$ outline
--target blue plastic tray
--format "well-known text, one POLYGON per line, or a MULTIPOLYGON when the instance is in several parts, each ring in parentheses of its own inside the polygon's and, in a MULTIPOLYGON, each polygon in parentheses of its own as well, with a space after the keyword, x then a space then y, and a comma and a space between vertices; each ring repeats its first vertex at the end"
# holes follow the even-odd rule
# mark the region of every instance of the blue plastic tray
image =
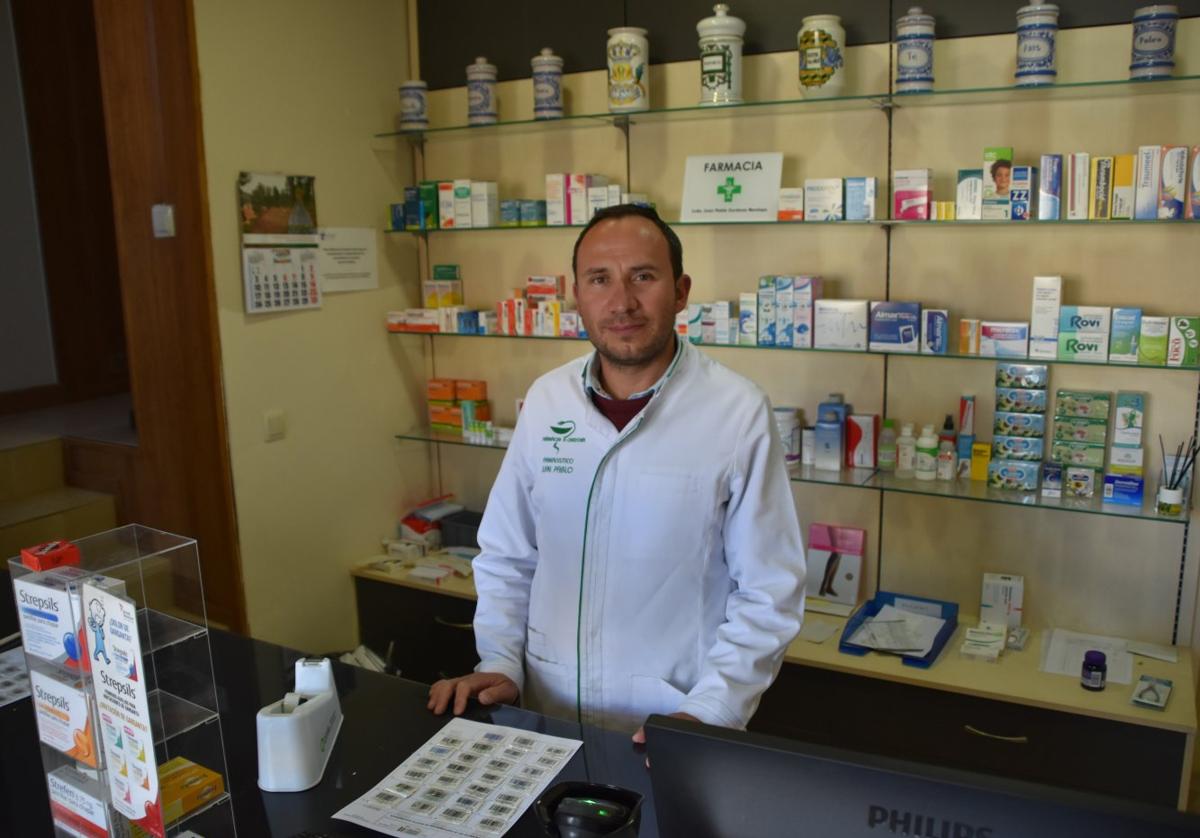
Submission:
POLYGON ((903 665, 929 669, 957 628, 958 604, 916 596, 880 591, 870 600, 865 603, 849 618, 839 642, 839 652, 861 656, 873 650, 867 647, 850 643, 849 639, 865 620, 878 614, 885 605, 896 605, 897 600, 908 600, 937 606, 939 610, 938 616, 946 621, 944 626, 940 629, 928 654, 924 656, 912 655, 900 655, 903 665))

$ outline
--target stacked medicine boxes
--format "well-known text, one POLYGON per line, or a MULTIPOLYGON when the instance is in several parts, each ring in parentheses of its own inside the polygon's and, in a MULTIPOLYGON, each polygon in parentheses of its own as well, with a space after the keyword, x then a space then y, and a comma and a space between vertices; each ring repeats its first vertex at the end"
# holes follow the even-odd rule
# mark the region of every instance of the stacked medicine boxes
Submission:
POLYGON ((487 421, 491 419, 490 404, 487 399, 487 382, 478 380, 461 380, 433 378, 427 382, 428 416, 431 430, 450 433, 462 433, 464 428, 476 421, 487 421))
POLYGON ((1110 392, 1060 389, 1056 390, 1054 436, 1046 469, 1047 480, 1057 475, 1065 494, 1074 497, 1093 497, 1097 488, 1097 475, 1102 473, 1109 436, 1109 419, 1112 397, 1110 392))
POLYGON ((1039 472, 1044 454, 1049 370, 1047 365, 1035 364, 998 363, 996 370, 996 406, 991 460, 988 465, 988 483, 990 487, 1023 491, 1037 491, 1039 472))

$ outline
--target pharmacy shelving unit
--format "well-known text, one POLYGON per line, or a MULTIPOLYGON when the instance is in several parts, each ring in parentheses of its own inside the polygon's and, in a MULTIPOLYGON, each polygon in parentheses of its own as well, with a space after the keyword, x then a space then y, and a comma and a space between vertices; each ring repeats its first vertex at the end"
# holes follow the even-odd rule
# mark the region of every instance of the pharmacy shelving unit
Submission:
MULTIPOLYGON (((804 154, 804 177, 876 175, 878 208, 890 207, 890 176, 898 169, 934 166, 936 197, 954 193, 937 175, 980 159, 984 145, 1014 145, 1022 161, 1046 152, 1129 150, 1147 142, 1197 142, 1200 124, 1179 115, 1200 91, 1200 75, 1156 82, 1092 81, 1035 89, 976 85, 914 96, 880 92, 820 100, 785 99, 716 108, 666 108, 628 115, 589 113, 554 121, 514 120, 483 127, 445 126, 414 134, 386 133, 372 139, 377 154, 412 147, 416 180, 466 176, 489 180, 517 178, 534 195, 534 161, 546 170, 604 173, 661 203, 668 222, 674 205, 663 170, 681 171, 685 154, 778 150, 804 154), (1161 121, 1148 139, 1073 133, 1049 117, 1111 108, 1129 123, 1161 121), (1170 118, 1155 117, 1144 102, 1181 103, 1170 118), (832 153, 848 169, 819 168, 813 157, 832 153), (1033 137, 1007 131, 1013 119, 1036 126, 1033 137)), ((868 469, 822 472, 803 467, 790 473, 802 515, 867 527, 876 563, 867 581, 877 587, 953 600, 972 611, 982 570, 1026 573, 1026 615, 1036 632, 1052 624, 1187 646, 1192 639, 1197 580, 1196 545, 1189 540, 1193 512, 1161 517, 1152 508, 1159 432, 1176 441, 1195 430, 1200 413, 1200 369, 1053 362, 1050 386, 1150 391, 1145 502, 1140 508, 998 490, 967 481, 924 483, 868 469), (996 546, 1007 539, 1021 551, 1014 557, 996 546)), ((918 674, 888 658, 853 658, 797 640, 754 722, 760 730, 1177 806, 1186 804, 1196 726, 1190 650, 1181 647, 1181 663, 1162 670, 1182 689, 1167 716, 1128 706, 1127 687, 1084 698, 1070 680, 1037 673, 1040 635, 1029 651, 1005 655, 1001 665, 980 676, 948 646, 937 666, 918 674), (917 753, 908 730, 927 729, 917 753), (826 711, 831 705, 847 708, 842 721, 826 711), (1163 769, 1151 776, 1138 767, 1153 763, 1163 769)), ((1061 254, 1064 240, 1090 260, 1077 271, 1083 290, 1067 303, 1133 305, 1130 293, 1096 266, 1099 256, 1144 234, 1167 247, 1138 256, 1134 283, 1159 292, 1146 299, 1147 313, 1189 313, 1191 289, 1166 304, 1164 291, 1186 277, 1160 275, 1200 251, 1200 223, 1169 221, 897 221, 885 216, 871 222, 702 224, 676 223, 690 263, 712 264, 716 297, 693 291, 693 299, 728 299, 753 288, 757 273, 812 273, 835 277, 835 297, 918 300, 960 316, 1028 320, 1028 278, 1037 273, 1072 274, 1061 262, 1023 262, 1013 253, 1061 254), (977 309, 956 304, 963 287, 977 309), (832 250, 853 251, 859 265, 832 250)), ((826 392, 847 389, 859 411, 936 423, 963 391, 977 394, 979 439, 989 439, 993 358, 703 345, 702 350, 756 380, 778 404, 814 404, 826 392)), ((546 269, 532 254, 568 253, 579 228, 520 227, 387 233, 417 236, 420 276, 430 277, 430 262, 463 262, 468 305, 485 309, 499 297, 480 296, 481 284, 507 297, 504 281, 483 276, 506 267, 517 276, 546 269)), ((506 395, 519 394, 535 375, 569 358, 575 339, 436 334, 394 338, 424 341, 427 375, 486 378, 506 395)), ((402 446, 426 446, 438 492, 487 486, 505 449, 414 426, 396 434, 402 446)), ((360 608, 366 588, 377 603, 392 601, 377 588, 417 584, 358 577, 360 608)), ((370 627, 377 636, 397 637, 398 625, 370 627)), ((470 627, 458 601, 449 623, 470 627)), ((409 591, 405 596, 441 599, 435 591, 409 591)))
MULTIPOLYGON (((133 524, 77 540, 83 572, 72 584, 103 577, 119 581, 117 591, 136 613, 142 658, 131 670, 145 682, 151 731, 153 758, 158 767, 180 756, 221 775, 223 791, 205 794, 203 802, 181 815, 164 810, 165 834, 236 835, 212 663, 197 546, 195 540, 133 524)), ((25 638, 26 662, 32 677, 43 676, 85 694, 93 722, 75 737, 75 747, 68 753, 41 739, 42 770, 49 778, 52 806, 65 785, 104 805, 93 813, 105 819, 109 836, 130 835, 129 823, 110 801, 110 773, 123 770, 119 763, 128 755, 125 772, 133 777, 138 756, 111 752, 98 728, 108 723, 96 705, 91 665, 80 665, 80 655, 65 654, 53 661, 29 653, 30 641, 25 638)), ((63 625, 75 625, 73 649, 89 650, 88 604, 68 593, 71 613, 59 617, 63 625)), ((24 582, 59 587, 54 571, 39 573, 29 569, 17 557, 8 562, 14 585, 24 582)), ((81 834, 59 824, 70 816, 55 811, 56 835, 81 834)))

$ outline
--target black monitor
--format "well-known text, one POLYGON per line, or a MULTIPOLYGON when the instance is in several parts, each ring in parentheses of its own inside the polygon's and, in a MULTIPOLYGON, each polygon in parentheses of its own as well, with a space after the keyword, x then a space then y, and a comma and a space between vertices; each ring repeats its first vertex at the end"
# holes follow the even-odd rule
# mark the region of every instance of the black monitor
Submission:
POLYGON ((1118 838, 1165 838, 1200 835, 1200 819, 1176 812, 1023 782, 858 753, 764 735, 708 726, 662 716, 651 716, 645 727, 652 785, 660 838, 735 838, 781 836, 789 838, 883 838, 888 835, 915 838, 1059 838, 1066 836, 1100 836, 1118 838))

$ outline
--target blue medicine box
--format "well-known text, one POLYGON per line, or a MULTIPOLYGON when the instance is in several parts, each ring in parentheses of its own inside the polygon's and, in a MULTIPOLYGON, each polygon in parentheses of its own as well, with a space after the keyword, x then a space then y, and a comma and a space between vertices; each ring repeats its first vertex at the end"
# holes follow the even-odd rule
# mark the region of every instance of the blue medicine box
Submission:
POLYGON ((1143 502, 1144 488, 1144 478, 1132 475, 1106 474, 1104 477, 1103 502, 1122 505, 1141 506, 1143 502))
POLYGON ((878 301, 870 303, 869 328, 869 351, 892 352, 908 352, 915 353, 919 351, 920 336, 921 304, 913 302, 878 301))

